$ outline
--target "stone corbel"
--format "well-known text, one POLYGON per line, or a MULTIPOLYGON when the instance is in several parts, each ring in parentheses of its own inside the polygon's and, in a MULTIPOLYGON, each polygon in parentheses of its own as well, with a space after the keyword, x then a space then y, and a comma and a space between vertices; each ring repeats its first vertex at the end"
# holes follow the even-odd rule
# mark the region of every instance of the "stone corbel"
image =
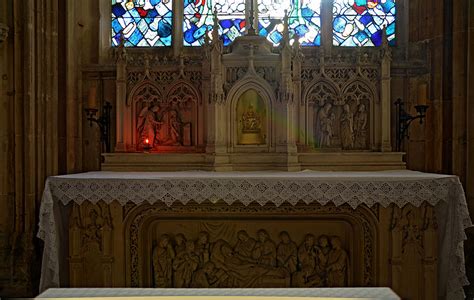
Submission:
POLYGON ((6 24, 0 23, 0 43, 2 43, 6 40, 8 36, 9 28, 6 24))

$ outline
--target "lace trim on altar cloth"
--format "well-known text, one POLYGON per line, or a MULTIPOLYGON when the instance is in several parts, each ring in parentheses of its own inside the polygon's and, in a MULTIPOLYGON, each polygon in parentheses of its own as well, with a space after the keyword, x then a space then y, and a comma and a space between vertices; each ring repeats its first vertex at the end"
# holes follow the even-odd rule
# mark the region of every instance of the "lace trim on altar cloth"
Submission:
POLYGON ((45 245, 40 286, 41 291, 51 287, 59 287, 59 262, 58 237, 59 231, 54 212, 60 207, 54 203, 66 204, 73 202, 80 204, 86 201, 110 203, 115 200, 124 205, 130 202, 137 204, 147 202, 151 204, 161 202, 169 206, 178 203, 185 205, 192 201, 198 203, 223 201, 228 204, 239 203, 246 205, 256 202, 263 206, 269 202, 279 206, 287 202, 294 206, 301 201, 307 204, 316 202, 322 205, 331 203, 337 206, 348 204, 354 209, 363 203, 369 207, 378 204, 386 207, 393 203, 399 207, 409 204, 419 207, 424 201, 436 207, 438 222, 445 224, 444 239, 452 241, 450 247, 442 247, 439 256, 439 270, 445 270, 447 274, 441 274, 440 282, 446 282, 445 286, 440 285, 440 295, 446 295, 446 299, 464 299, 463 286, 468 284, 464 263, 464 252, 463 245, 466 238, 464 230, 472 225, 467 206, 464 191, 458 178, 454 176, 421 173, 409 171, 387 172, 363 172, 299 172, 289 173, 279 172, 221 173, 198 172, 157 173, 128 173, 98 172, 64 176, 50 177, 46 182, 40 209, 40 216, 38 237, 43 240, 45 245), (448 209, 441 209, 440 203, 447 203, 448 209))

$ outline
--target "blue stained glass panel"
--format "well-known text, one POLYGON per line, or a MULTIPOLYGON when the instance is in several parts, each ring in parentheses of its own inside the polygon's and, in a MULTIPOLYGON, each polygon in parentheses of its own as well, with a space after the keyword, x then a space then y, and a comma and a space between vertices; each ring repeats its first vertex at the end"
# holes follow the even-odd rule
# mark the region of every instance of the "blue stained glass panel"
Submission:
POLYGON ((118 46, 123 39, 125 47, 139 47, 162 46, 171 46, 172 36, 172 0, 112 0, 112 15, 111 26, 112 32, 111 36, 112 40, 112 46, 118 46))
POLYGON ((288 19, 288 24, 290 36, 290 43, 293 44, 295 36, 298 36, 300 43, 304 46, 319 46, 320 42, 321 20, 320 16, 321 8, 321 0, 258 0, 259 30, 259 34, 264 36, 276 46, 281 41, 284 28, 283 23, 283 19, 285 15, 285 10, 287 11, 288 19))
POLYGON ((244 34, 245 30, 245 0, 184 0, 184 20, 183 24, 184 42, 184 46, 201 46, 204 42, 204 37, 207 27, 209 39, 211 37, 211 33, 213 25, 213 10, 216 8, 217 12, 220 38, 225 46, 229 45, 235 38, 244 34))
POLYGON ((333 9, 333 45, 338 46, 380 46, 382 43, 382 33, 384 27, 386 27, 387 38, 390 45, 395 45, 396 39, 396 32, 395 28, 396 24, 396 0, 334 0, 333 9))

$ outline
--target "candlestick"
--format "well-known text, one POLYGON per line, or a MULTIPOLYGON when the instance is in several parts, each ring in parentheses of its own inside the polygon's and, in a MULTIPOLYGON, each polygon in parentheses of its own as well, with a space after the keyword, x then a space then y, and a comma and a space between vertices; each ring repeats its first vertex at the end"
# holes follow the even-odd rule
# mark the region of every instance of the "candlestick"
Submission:
POLYGON ((147 137, 144 141, 143 151, 144 150, 146 152, 148 152, 153 148, 148 138, 147 137))
POLYGON ((426 105, 427 101, 427 84, 425 83, 423 83, 418 86, 418 105, 426 105))
MULTIPOLYGON (((99 112, 98 108, 94 108, 86 107, 85 110, 87 115, 87 119, 90 123, 91 127, 95 122, 99 126, 101 134, 100 135, 100 139, 104 144, 106 153, 110 153, 110 127, 111 113, 112 105, 107 101, 105 101, 105 105, 102 108, 102 115, 99 117, 97 117, 97 113, 99 112)), ((93 105, 95 103, 89 103, 93 105)))
POLYGON ((97 95, 97 90, 96 86, 92 86, 91 88, 90 86, 88 97, 88 107, 86 108, 97 108, 97 100, 96 93, 97 95))

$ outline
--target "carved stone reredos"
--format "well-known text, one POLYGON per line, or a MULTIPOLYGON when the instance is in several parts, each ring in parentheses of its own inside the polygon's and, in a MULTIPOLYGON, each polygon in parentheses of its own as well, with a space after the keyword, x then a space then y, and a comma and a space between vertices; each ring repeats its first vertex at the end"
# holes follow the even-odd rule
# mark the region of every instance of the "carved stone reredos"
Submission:
MULTIPOLYGON (((120 107, 124 102, 129 104, 134 88, 147 81, 157 86, 164 102, 181 95, 168 95, 169 88, 179 80, 192 87, 195 106, 191 111, 177 110, 179 122, 175 122, 181 139, 191 140, 189 152, 207 152, 211 158, 205 161, 213 161, 216 153, 226 156, 221 162, 231 169, 235 167, 230 157, 237 153, 257 153, 263 157, 269 153, 288 154, 288 158, 271 159, 261 168, 270 168, 279 161, 289 161, 290 155, 317 155, 321 152, 367 151, 390 152, 391 103, 390 82, 391 60, 384 56, 384 49, 380 47, 350 49, 341 46, 328 49, 321 47, 303 47, 286 45, 275 47, 263 37, 251 35, 239 37, 227 48, 197 49, 186 49, 178 55, 162 49, 154 51, 131 49, 127 54, 127 59, 117 70, 117 103, 117 132, 122 135, 117 138, 116 151, 128 152, 140 151, 141 136, 153 136, 151 128, 147 135, 138 132, 137 114, 144 106, 135 108, 135 112, 120 107), (243 116, 236 111, 236 103, 240 95, 252 88, 260 93, 265 102, 266 116, 259 116, 260 124, 267 124, 265 135, 257 145, 241 145, 238 128, 243 116), (328 102, 332 107, 325 112, 320 109, 328 102), (125 115, 121 120, 120 111, 125 115)), ((149 113, 151 121, 156 121, 156 128, 167 127, 161 124, 167 110, 160 106, 160 111, 149 113)), ((217 164, 211 163, 203 168, 213 168, 217 164)), ((295 170, 300 168, 295 157, 295 170)), ((169 148, 169 153, 178 150, 169 148)), ((394 53, 399 54, 395 48, 394 53)))
POLYGON ((264 37, 256 35, 254 36, 243 36, 236 38, 230 49, 230 53, 224 55, 224 61, 227 60, 235 59, 238 57, 248 57, 249 51, 250 46, 253 46, 255 56, 263 56, 267 58, 270 57, 278 58, 278 54, 272 53, 273 47, 271 43, 264 37))

